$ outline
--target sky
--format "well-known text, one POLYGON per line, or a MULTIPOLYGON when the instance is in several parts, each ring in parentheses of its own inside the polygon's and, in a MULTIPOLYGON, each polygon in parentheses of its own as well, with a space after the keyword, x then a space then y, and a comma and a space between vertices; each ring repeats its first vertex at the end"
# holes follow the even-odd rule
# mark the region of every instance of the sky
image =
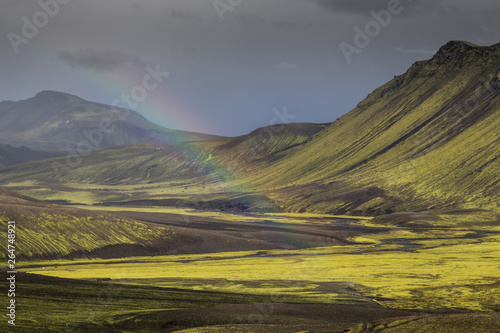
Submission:
POLYGON ((428 59, 443 45, 452 40, 464 40, 484 46, 500 43, 500 2, 496 0, 369 0, 44 0, 0 0, 0 100, 21 100, 29 98, 44 90, 52 90, 70 93, 91 101, 130 107, 151 121, 170 128, 230 136, 245 134, 259 127, 285 121, 322 123, 331 122, 351 110, 375 88, 406 71, 416 61, 428 59))

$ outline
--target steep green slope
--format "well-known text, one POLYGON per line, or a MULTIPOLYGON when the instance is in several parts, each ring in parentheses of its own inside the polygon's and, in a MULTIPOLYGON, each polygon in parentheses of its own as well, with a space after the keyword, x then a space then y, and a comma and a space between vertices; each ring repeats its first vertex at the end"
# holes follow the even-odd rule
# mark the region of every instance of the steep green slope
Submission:
POLYGON ((204 134, 172 130, 153 124, 136 112, 103 104, 86 101, 74 95, 51 91, 43 91, 32 98, 17 102, 8 101, 0 103, 0 142, 7 143, 17 146, 24 145, 34 149, 48 151, 62 151, 67 152, 68 146, 74 150, 79 149, 77 145, 81 143, 80 149, 88 149, 88 145, 81 144, 85 141, 90 142, 91 148, 98 149, 144 142, 182 142, 214 138, 214 136, 204 134))
POLYGON ((283 156, 283 152, 293 148, 301 146, 307 143, 318 133, 327 128, 329 124, 292 123, 290 124, 281 124, 260 128, 246 135, 235 138, 226 139, 223 143, 218 145, 214 150, 214 154, 223 159, 224 162, 230 163, 231 161, 240 160, 241 165, 243 161, 248 162, 259 160, 273 161, 273 162, 283 156))
POLYGON ((305 146, 290 152, 288 157, 281 160, 260 176, 262 184, 291 184, 304 186, 309 183, 319 182, 319 191, 305 191, 299 186, 301 194, 296 191, 282 202, 285 206, 314 211, 353 211, 357 209, 351 199, 344 200, 341 194, 348 194, 361 189, 373 192, 371 203, 364 203, 360 210, 396 205, 401 209, 423 209, 454 204, 467 207, 498 207, 500 192, 498 187, 500 159, 500 44, 489 47, 481 47, 462 42, 449 42, 430 60, 415 63, 404 75, 396 77, 388 83, 374 91, 352 111, 339 119, 305 146))

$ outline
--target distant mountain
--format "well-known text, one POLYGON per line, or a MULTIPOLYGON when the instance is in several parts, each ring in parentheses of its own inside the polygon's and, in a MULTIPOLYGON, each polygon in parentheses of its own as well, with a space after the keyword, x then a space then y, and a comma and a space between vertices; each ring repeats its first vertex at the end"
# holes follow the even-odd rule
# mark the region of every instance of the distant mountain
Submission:
POLYGON ((36 151, 23 146, 18 148, 13 147, 8 145, 0 145, 0 167, 10 166, 31 161, 44 159, 52 157, 59 156, 57 154, 45 152, 36 151))
POLYGON ((75 150, 79 147, 83 151, 90 149, 99 149, 145 142, 183 142, 210 139, 216 137, 205 134, 168 129, 152 123, 136 112, 103 104, 86 101, 76 96, 64 93, 51 91, 43 91, 32 98, 16 102, 6 101, 0 103, 0 143, 13 145, 17 147, 23 145, 33 149, 51 152, 58 151, 67 152, 68 148, 75 150))
MULTIPOLYGON (((213 183, 223 184, 219 188, 246 191, 250 189, 262 193, 285 210, 293 212, 305 212, 376 215, 398 211, 467 208, 499 209, 500 201, 500 44, 484 47, 461 41, 452 41, 441 48, 431 60, 415 62, 408 71, 375 90, 354 109, 331 124, 325 125, 297 124, 259 129, 245 136, 190 143, 153 145, 147 144, 116 148, 90 154, 85 160, 85 165, 73 168, 64 175, 63 180, 69 182, 116 184, 158 183, 170 181, 180 187, 213 183)), ((25 180, 57 180, 50 164, 33 162, 23 165, 23 169, 9 168, 0 171, 0 183, 25 180)))

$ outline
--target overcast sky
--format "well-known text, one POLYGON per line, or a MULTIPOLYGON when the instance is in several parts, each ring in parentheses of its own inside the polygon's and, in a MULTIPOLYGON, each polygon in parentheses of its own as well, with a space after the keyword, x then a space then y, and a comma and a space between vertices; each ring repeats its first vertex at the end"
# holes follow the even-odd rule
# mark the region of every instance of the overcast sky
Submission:
POLYGON ((482 45, 490 45, 500 42, 500 0, 401 0, 398 6, 397 0, 167 0, 60 0, 55 7, 56 0, 0 0, 0 69, 2 74, 0 100, 19 100, 29 98, 43 90, 55 90, 74 94, 88 100, 111 104, 123 94, 130 96, 129 103, 150 120, 170 128, 190 130, 225 135, 243 134, 276 121, 275 109, 295 116, 293 122, 330 122, 349 111, 375 88, 402 73, 415 61, 428 59, 449 40, 465 40, 482 45), (160 71, 158 82, 152 79, 143 80, 152 71, 160 71), (368 39, 355 35, 368 29, 368 39), (372 11, 380 13, 377 23, 372 11))

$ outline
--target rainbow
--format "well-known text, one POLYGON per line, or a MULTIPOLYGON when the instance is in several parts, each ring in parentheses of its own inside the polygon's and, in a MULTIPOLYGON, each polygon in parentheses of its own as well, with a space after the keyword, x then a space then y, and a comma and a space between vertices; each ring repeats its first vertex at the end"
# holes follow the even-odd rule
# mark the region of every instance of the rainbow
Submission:
MULTIPOLYGON (((207 133, 215 133, 210 128, 206 128, 206 123, 198 117, 191 117, 192 113, 185 106, 171 98, 166 105, 165 100, 160 100, 152 94, 148 94, 147 98, 143 102, 138 102, 139 106, 135 110, 148 119, 160 120, 168 128, 182 131, 186 128, 205 128, 200 132, 207 133)), ((227 192, 250 193, 258 193, 257 188, 249 178, 235 168, 223 162, 222 157, 210 155, 210 163, 215 166, 214 172, 210 177, 212 182, 211 186, 213 189, 218 188, 222 188, 227 192)), ((133 79, 125 75, 117 76, 113 79, 97 79, 85 73, 87 81, 91 80, 92 89, 96 90, 96 87, 109 96, 109 101, 114 101, 125 91, 130 91, 130 85, 133 85, 133 79)), ((203 155, 203 146, 195 144, 172 144, 170 147, 187 157, 187 160, 195 160, 199 158, 203 155)), ((184 142, 189 141, 181 131, 177 136, 178 142, 184 142)), ((209 194, 210 189, 208 189, 206 194, 209 194)))

